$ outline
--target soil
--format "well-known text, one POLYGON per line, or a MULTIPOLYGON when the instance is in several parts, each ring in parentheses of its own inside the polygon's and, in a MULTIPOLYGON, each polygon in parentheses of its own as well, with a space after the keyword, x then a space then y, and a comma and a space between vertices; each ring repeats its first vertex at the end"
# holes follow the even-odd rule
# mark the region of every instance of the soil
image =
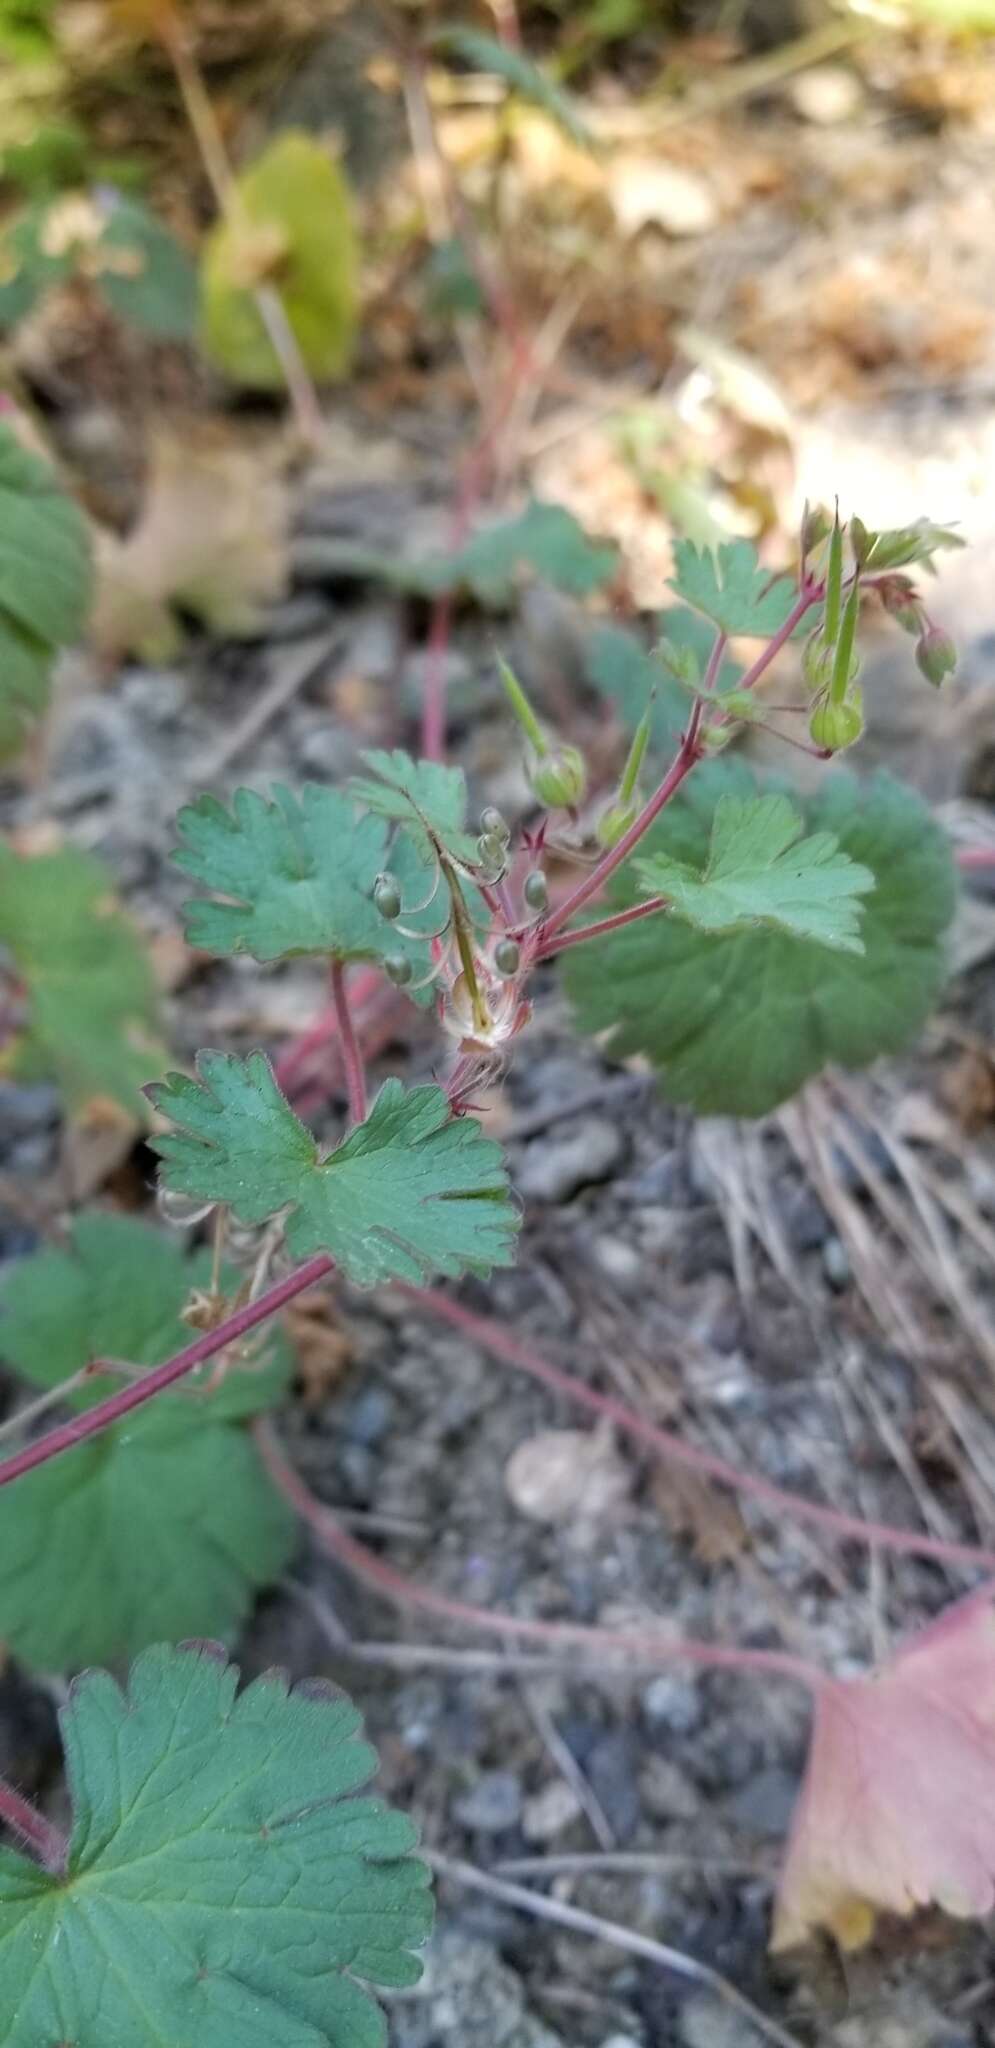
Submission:
MULTIPOLYGON (((995 1152, 989 1108, 964 1132, 965 1048, 985 1064, 995 1006, 992 930, 983 895, 944 1008, 914 1056, 862 1080, 813 1083, 803 1107, 750 1129, 675 1113, 637 1064, 623 1070, 574 1036, 553 976, 540 982, 532 1028, 486 1102, 525 1202, 519 1266, 459 1295, 584 1380, 777 1483, 866 1516, 989 1542, 995 1510, 995 1296, 985 1234, 995 1227, 995 1152), (943 1211, 950 1259, 937 1261, 909 1174, 895 1137, 962 1207, 943 1211)), ((809 2048, 977 2048, 995 2038, 995 1985, 989 1929, 928 1916, 883 1930, 872 1948, 844 1965, 826 1946, 773 1962, 767 1951, 772 1882, 805 1755, 807 1700, 791 1686, 666 1663, 623 1672, 529 1658, 387 1606, 303 1541, 289 1581, 266 1597, 238 1650, 244 1669, 330 1675, 358 1699, 380 1752, 383 1792, 416 1815, 428 1846, 491 1871, 527 1858, 603 1855, 603 1868, 528 1875, 527 1883, 711 1964, 809 2048)), ((483 1607, 607 1627, 664 1621, 678 1635, 794 1649, 843 1674, 862 1667, 971 1580, 924 1562, 844 1550, 599 1435, 589 1493, 549 1521, 508 1462, 535 1439, 550 1471, 560 1430, 590 1429, 589 1419, 399 1297, 342 1292, 297 1328, 305 1365, 280 1434, 304 1480, 413 1580, 483 1607)), ((69 841, 102 854, 142 928, 172 942, 188 886, 168 862, 174 814, 252 701, 296 662, 311 673, 280 715, 210 785, 340 780, 369 743, 416 744, 424 618, 321 567, 321 536, 390 549, 443 523, 447 460, 395 459, 346 401, 331 420, 354 481, 305 480, 297 507, 294 588, 253 644, 198 643, 171 669, 128 666, 110 692, 81 657, 65 679, 43 776, 3 789, 2 822, 25 833, 53 818, 69 841)), ((750 2048, 760 2037, 701 1985, 443 1880, 439 1931, 422 1985, 390 2003, 395 2048, 750 2048)), ((973 493, 979 455, 995 438, 989 391, 975 379, 956 405, 934 393, 920 434, 897 398, 843 398, 796 424, 795 463, 824 493, 872 467, 878 491, 945 518, 966 509, 981 551, 991 510, 973 493)), ((872 650, 868 684, 874 749, 945 806, 969 793, 988 815, 995 601, 983 553, 939 586, 966 649, 961 682, 949 704, 907 686, 906 648, 872 650)), ((319 969, 182 961, 168 1024, 181 1060, 205 1044, 278 1049, 323 1007, 319 969)), ((65 1210, 68 1195, 54 1090, 0 1085, 0 1250, 14 1257, 65 1210)), ((475 805, 524 800, 497 699, 477 686, 486 625, 460 618, 448 660, 453 754, 467 769, 475 805)), ((523 671, 555 683, 588 734, 604 727, 582 675, 583 614, 534 593, 506 626, 523 671)), ((33 1684, 11 1666, 0 1676, 0 1772, 57 1802, 57 1685, 33 1684)), ((408 1018, 372 1069, 430 1076, 440 1047, 408 1018)), ((117 1167, 106 1198, 151 1204, 152 1162, 141 1147, 117 1167)), ((310 1107, 316 1127, 337 1128, 345 1105, 322 1090, 310 1107)))

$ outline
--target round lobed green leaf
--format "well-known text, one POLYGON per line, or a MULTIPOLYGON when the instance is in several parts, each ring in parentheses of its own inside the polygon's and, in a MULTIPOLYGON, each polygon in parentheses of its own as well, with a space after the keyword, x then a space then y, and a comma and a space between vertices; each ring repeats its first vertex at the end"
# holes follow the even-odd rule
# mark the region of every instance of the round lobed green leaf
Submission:
MULTIPOLYGON (((563 971, 581 1029, 607 1033, 608 1049, 618 1056, 640 1053, 653 1061, 667 1096, 704 1114, 762 1115, 790 1096, 828 1062, 861 1068, 885 1053, 897 1053, 914 1040, 944 983, 945 939, 955 905, 956 875, 947 840, 919 796, 882 774, 866 784, 838 772, 803 806, 807 831, 833 833, 840 851, 873 874, 875 887, 863 900, 860 930, 863 953, 829 951, 823 944, 761 926, 710 934, 661 914, 563 954, 563 971)), ((744 764, 724 761, 700 766, 639 848, 641 858, 657 854, 700 870, 706 865, 716 806, 720 796, 755 797, 756 784, 744 764)), ((614 908, 638 901, 638 876, 627 863, 609 894, 614 908)))
MULTIPOLYGON (((213 1361, 101 1434, 0 1489, 0 1637, 25 1664, 44 1670, 67 1670, 136 1653, 164 1635, 231 1635, 245 1616, 257 1590, 278 1577, 294 1547, 294 1521, 271 1483, 244 1423, 277 1400, 287 1381, 290 1354, 272 1327, 249 1362, 233 1366, 215 1388, 213 1361)), ((192 1289, 209 1283, 210 1254, 186 1257, 176 1242, 133 1218, 98 1214, 77 1218, 69 1251, 46 1250, 16 1263, 0 1292, 0 1356, 37 1390, 53 1388, 96 1358, 121 1359, 140 1367, 160 1364, 192 1339, 179 1314, 192 1289)), ((97 1375, 69 1395, 68 1406, 81 1410, 123 1384, 119 1376, 97 1375)), ((239 1276, 228 1271, 222 1284, 233 1293, 239 1276)))
POLYGON ((312 1683, 290 1690, 284 1675, 270 1671, 238 1694, 238 1672, 213 1643, 151 1647, 134 1665, 125 1691, 104 1671, 89 1671, 76 1681, 61 1716, 73 1824, 66 1873, 50 1874, 12 1851, 0 1851, 0 1967, 6 2048, 381 2048, 386 2048, 385 2020, 364 1985, 409 1986, 421 1973, 415 1950, 430 1931, 432 1908, 426 1866, 411 1854, 417 1836, 408 1818, 358 1793, 376 1770, 376 1754, 360 1737, 360 1715, 333 1687, 312 1683))

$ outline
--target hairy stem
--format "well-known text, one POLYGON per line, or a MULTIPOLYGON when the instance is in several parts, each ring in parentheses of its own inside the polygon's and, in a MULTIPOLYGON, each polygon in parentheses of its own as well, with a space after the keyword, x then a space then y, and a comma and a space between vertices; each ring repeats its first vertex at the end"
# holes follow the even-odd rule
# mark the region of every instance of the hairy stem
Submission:
MULTIPOLYGON (((274 1064, 275 1077, 282 1090, 287 1093, 297 1080, 313 1054, 335 1041, 340 1034, 335 1006, 330 1002, 312 1025, 289 1044, 274 1064)), ((350 986, 350 999, 353 1016, 366 1011, 376 997, 390 989, 379 968, 371 967, 357 971, 350 986)), ((366 1016, 360 1018, 358 1028, 363 1033, 366 1016)))
POLYGON ((614 848, 605 853, 588 875, 549 916, 540 930, 537 952, 544 954, 549 938, 571 920, 588 901, 599 894, 612 873, 625 861, 677 790, 700 756, 700 736, 703 708, 700 698, 694 705, 687 729, 674 760, 663 779, 633 823, 614 848))
POLYGON ((760 654, 746 670, 736 686, 739 691, 752 689, 770 665, 776 656, 791 638, 798 625, 812 607, 821 600, 823 593, 821 584, 814 584, 803 589, 780 629, 774 634, 760 654))
POLYGON ((253 1433, 271 1478, 326 1551, 356 1577, 403 1610, 415 1608, 451 1622, 507 1637, 516 1636, 550 1646, 585 1648, 624 1657, 650 1654, 662 1661, 688 1662, 698 1667, 752 1671, 793 1680, 815 1693, 823 1682, 824 1674, 814 1665, 786 1653, 721 1645, 670 1635, 664 1629, 615 1630, 522 1617, 456 1600, 408 1578, 360 1543, 306 1487, 283 1454, 271 1425, 260 1417, 253 1426, 253 1433))
POLYGON ((720 629, 717 633, 711 650, 702 683, 702 694, 709 694, 714 690, 728 643, 728 635, 720 629))
POLYGON ((341 960, 335 959, 331 968, 332 1000, 338 1027, 348 1091, 350 1119, 355 1124, 363 1123, 367 1112, 367 1095, 364 1063, 357 1037, 345 979, 345 970, 341 960))
POLYGON ((758 1475, 743 1471, 710 1452, 649 1421, 618 1398, 598 1392, 549 1362, 535 1349, 441 1291, 404 1286, 399 1291, 431 1315, 450 1324, 490 1354, 528 1374, 558 1396, 606 1420, 666 1461, 680 1464, 732 1490, 751 1497, 782 1514, 819 1526, 835 1537, 896 1552, 932 1558, 939 1563, 991 1570, 995 1564, 995 1553, 967 1544, 962 1544, 874 1522, 806 1499, 758 1475))
POLYGON ((0 1821, 21 1843, 29 1848, 44 1870, 55 1875, 65 1871, 68 1858, 68 1842, 62 1832, 47 1820, 34 1805, 20 1794, 0 1776, 0 1821))
POLYGON ((654 915, 668 908, 670 899, 660 894, 629 908, 567 933, 558 934, 548 941, 541 944, 535 959, 544 960, 569 948, 600 937, 648 916, 654 915))
POLYGON ((5 1485, 56 1456, 105 1431, 124 1416, 170 1386, 284 1307, 287 1303, 332 1272, 335 1264, 326 1254, 318 1254, 229 1317, 214 1330, 203 1334, 171 1359, 145 1373, 128 1386, 30 1444, 0 1464, 0 1486, 5 1485))
MULTIPOLYGON (((627 832, 547 919, 540 934, 536 957, 547 957, 549 939, 574 917, 584 905, 600 893, 608 879, 629 856, 701 756, 701 732, 708 694, 714 687, 728 643, 726 634, 719 630, 713 644, 702 685, 702 695, 696 699, 689 723, 675 758, 662 781, 627 832)), ((755 685, 811 607, 821 599, 821 585, 810 585, 801 591, 786 620, 741 679, 737 688, 748 691, 755 685)))

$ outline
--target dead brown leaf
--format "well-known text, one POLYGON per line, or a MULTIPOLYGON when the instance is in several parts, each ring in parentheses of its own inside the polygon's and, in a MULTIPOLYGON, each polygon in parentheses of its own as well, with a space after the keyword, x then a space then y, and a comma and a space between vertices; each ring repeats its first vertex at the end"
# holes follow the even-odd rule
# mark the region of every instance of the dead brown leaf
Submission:
POLYGON ((870 1938, 878 1911, 905 1915, 932 1903, 963 1919, 987 1914, 995 1901, 995 1616, 990 1585, 953 1606, 903 1646, 879 1671, 863 1679, 824 1682, 818 1693, 807 1769, 778 1891, 772 1947, 781 1951, 803 1940, 815 1927, 827 1927, 844 1949, 859 1948, 870 1938))
POLYGON ((209 443, 200 447, 177 434, 163 432, 153 443, 145 504, 137 525, 124 541, 106 532, 97 536, 98 588, 91 631, 100 654, 112 660, 132 652, 152 661, 170 658, 182 639, 178 609, 191 614, 212 630, 230 637, 253 631, 262 605, 280 596, 286 579, 286 503, 283 485, 272 470, 253 450, 209 443))

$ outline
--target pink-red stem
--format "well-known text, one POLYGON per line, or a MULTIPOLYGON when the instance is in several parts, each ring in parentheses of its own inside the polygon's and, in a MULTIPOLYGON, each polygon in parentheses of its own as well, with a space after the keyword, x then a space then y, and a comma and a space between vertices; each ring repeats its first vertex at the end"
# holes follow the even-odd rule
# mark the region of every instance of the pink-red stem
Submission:
POLYGON ((118 1392, 31 1443, 0 1464, 0 1487, 108 1428, 283 1308, 287 1303, 332 1272, 335 1264, 326 1254, 318 1254, 227 1319, 214 1330, 203 1334, 171 1359, 153 1369, 118 1392))
MULTIPOLYGON (((275 1077, 280 1087, 287 1092, 312 1054, 334 1040, 338 1033, 338 1020, 334 1006, 330 1005, 307 1031, 291 1044, 275 1063, 275 1077)), ((363 1009, 383 986, 383 976, 378 968, 370 967, 358 972, 350 990, 350 1000, 354 1014, 363 1009)))
POLYGON ((33 1854, 44 1870, 57 1875, 65 1870, 68 1858, 68 1843, 64 1835, 42 1815, 34 1805, 20 1794, 4 1779, 0 1777, 0 1820, 33 1854))
POLYGON ((454 1327, 486 1351, 543 1384, 552 1393, 608 1421, 666 1461, 682 1465, 718 1483, 793 1518, 820 1526, 832 1536, 956 1566, 995 1568, 995 1552, 870 1521, 809 1500, 757 1475, 742 1471, 711 1452, 687 1443, 675 1434, 647 1420, 615 1396, 600 1393, 547 1361, 538 1351, 438 1289, 403 1286, 401 1290, 417 1306, 454 1327))
POLYGON ((623 863, 676 792, 700 756, 699 739, 703 708, 700 698, 694 705, 687 729, 674 760, 660 784, 617 845, 605 854, 590 873, 549 916, 540 930, 537 953, 544 953, 550 938, 600 892, 611 875, 623 863))
POLYGON ((544 960, 567 949, 590 940, 600 938, 641 919, 658 913, 668 907, 670 899, 659 894, 636 905, 570 932, 556 934, 547 942, 542 943, 536 956, 537 960, 544 960))
POLYGON ((367 1112, 367 1098, 364 1062, 358 1041, 345 978, 345 970, 341 959, 332 962, 331 975, 332 999, 338 1028, 348 1092, 350 1119, 353 1124, 363 1123, 367 1112))
POLYGON ((254 1426, 254 1435, 271 1478, 319 1541, 322 1547, 351 1573, 404 1611, 414 1608, 454 1623, 508 1638, 512 1636, 550 1646, 577 1647, 605 1655, 640 1656, 694 1664, 698 1667, 750 1671, 791 1679, 816 1692, 824 1678, 816 1666, 786 1653, 721 1645, 669 1635, 663 1629, 615 1630, 519 1617, 462 1602, 419 1584, 393 1568, 344 1529, 329 1509, 316 1500, 283 1455, 269 1421, 259 1420, 254 1426))

